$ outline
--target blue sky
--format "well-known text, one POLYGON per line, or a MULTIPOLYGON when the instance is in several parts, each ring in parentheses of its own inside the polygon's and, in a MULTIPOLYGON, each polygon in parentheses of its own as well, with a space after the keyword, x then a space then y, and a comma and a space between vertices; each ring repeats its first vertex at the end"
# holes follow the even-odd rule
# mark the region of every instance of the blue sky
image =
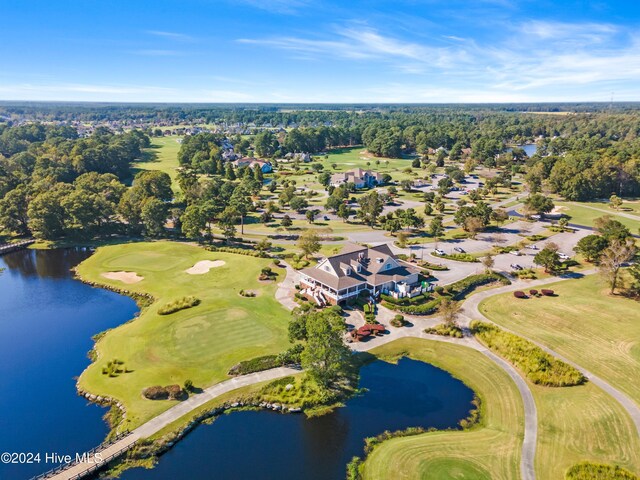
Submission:
POLYGON ((640 100, 640 1, 402 0, 387 1, 329 0, 183 0, 179 1, 103 0, 6 0, 0 3, 0 100, 138 101, 145 102, 468 102, 589 101, 640 100))

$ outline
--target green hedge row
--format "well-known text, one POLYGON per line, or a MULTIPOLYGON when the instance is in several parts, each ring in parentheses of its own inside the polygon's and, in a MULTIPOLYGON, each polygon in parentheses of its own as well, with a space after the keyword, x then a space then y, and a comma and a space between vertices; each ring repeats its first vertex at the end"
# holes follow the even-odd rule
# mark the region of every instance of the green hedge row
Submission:
POLYGON ((478 259, 470 254, 466 253, 459 253, 439 255, 434 253, 433 255, 440 258, 444 258, 457 261, 473 263, 479 261, 478 259))
POLYGON ((382 304, 388 308, 402 313, 414 315, 428 315, 432 314, 436 312, 439 304, 441 300, 437 298, 422 304, 416 305, 398 305, 383 301, 382 304))
POLYGON ((269 256, 268 254, 251 249, 236 248, 230 247, 215 247, 211 246, 206 249, 213 252, 219 252, 237 254, 255 257, 264 258, 268 258, 269 256))
POLYGON ((394 305, 400 305, 404 306, 411 305, 416 305, 421 304, 430 299, 426 294, 421 294, 411 298, 406 297, 397 299, 390 295, 385 294, 381 294, 380 297, 383 300, 394 305))
POLYGON ((473 321, 470 326, 473 333, 489 348, 495 351, 521 370, 535 384, 552 387, 561 387, 577 385, 584 383, 586 379, 581 372, 566 363, 555 358, 530 341, 511 333, 505 331, 490 323, 477 321, 473 321))
POLYGON ((445 287, 445 291, 451 294, 456 300, 460 300, 477 288, 494 282, 499 282, 505 285, 509 285, 511 282, 505 277, 497 273, 493 273, 489 274, 478 274, 469 276, 445 287))

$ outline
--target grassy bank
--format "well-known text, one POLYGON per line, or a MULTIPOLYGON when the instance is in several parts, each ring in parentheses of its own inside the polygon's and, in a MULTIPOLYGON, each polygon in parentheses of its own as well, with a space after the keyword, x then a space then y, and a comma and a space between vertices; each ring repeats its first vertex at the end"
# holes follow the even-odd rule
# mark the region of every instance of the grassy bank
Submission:
POLYGON ((126 428, 133 428, 173 405, 176 401, 152 401, 141 397, 141 389, 154 385, 183 384, 188 378, 198 387, 205 387, 226 379, 228 369, 240 361, 267 354, 277 353, 288 348, 287 327, 289 314, 274 298, 276 283, 261 283, 257 279, 262 267, 269 265, 269 261, 246 256, 207 251, 195 246, 171 242, 146 242, 98 248, 96 253, 78 267, 78 273, 86 280, 139 293, 151 294, 156 302, 143 310, 137 319, 108 332, 95 344, 98 358, 79 378, 80 387, 94 394, 113 397, 121 401, 127 410, 126 428), (160 315, 158 311, 164 305, 191 294, 201 300, 199 305, 167 315, 160 315), (144 279, 130 285, 103 277, 103 272, 134 272, 144 279), (201 260, 220 260, 226 263, 199 275, 190 275, 185 271, 201 260), (102 374, 103 366, 116 359, 124 362, 129 372, 113 377, 102 374), (240 288, 258 293, 255 298, 245 298, 238 294, 240 288))
POLYGON ((391 358, 407 352, 411 358, 430 363, 448 371, 463 381, 476 392, 481 401, 480 423, 467 431, 437 431, 414 436, 397 438, 384 442, 371 453, 364 464, 363 472, 366 479, 440 478, 511 479, 519 477, 519 466, 523 427, 523 410, 522 401, 514 383, 503 370, 479 352, 462 346, 418 339, 406 338, 374 349, 371 353, 384 358, 391 358))
POLYGON ((178 161, 177 157, 181 144, 177 141, 182 137, 176 136, 169 136, 167 137, 151 137, 151 147, 146 149, 142 160, 133 164, 134 174, 143 170, 158 170, 167 173, 171 178, 173 185, 174 191, 180 190, 175 180, 177 175, 178 161))
POLYGON ((592 275, 581 279, 564 281, 547 286, 557 293, 559 297, 545 297, 523 300, 514 298, 511 292, 489 298, 480 304, 480 311, 494 322, 549 347, 605 379, 640 404, 640 382, 629 380, 640 378, 640 310, 637 302, 621 297, 608 295, 604 285, 598 276, 592 275))
POLYGON ((544 387, 530 384, 538 412, 538 438, 535 465, 537 478, 548 480, 563 480, 566 470, 575 464, 587 460, 598 463, 612 464, 624 467, 636 473, 640 473, 640 442, 634 425, 625 410, 610 396, 593 384, 588 383, 580 386, 558 388, 544 387))

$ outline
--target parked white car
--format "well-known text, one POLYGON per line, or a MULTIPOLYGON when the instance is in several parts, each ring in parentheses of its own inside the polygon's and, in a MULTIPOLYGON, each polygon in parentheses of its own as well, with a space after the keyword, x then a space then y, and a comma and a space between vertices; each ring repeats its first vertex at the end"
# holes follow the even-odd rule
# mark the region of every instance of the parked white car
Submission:
POLYGON ((443 250, 439 249, 435 249, 434 252, 438 255, 444 255, 446 254, 443 250))
POLYGON ((538 249, 540 248, 535 245, 528 245, 526 248, 533 250, 540 250, 538 249))
POLYGON ((512 251, 509 252, 509 253, 516 256, 521 256, 522 254, 522 253, 516 250, 512 251))
POLYGON ((563 260, 567 260, 570 259, 570 256, 560 252, 558 254, 559 258, 563 260))

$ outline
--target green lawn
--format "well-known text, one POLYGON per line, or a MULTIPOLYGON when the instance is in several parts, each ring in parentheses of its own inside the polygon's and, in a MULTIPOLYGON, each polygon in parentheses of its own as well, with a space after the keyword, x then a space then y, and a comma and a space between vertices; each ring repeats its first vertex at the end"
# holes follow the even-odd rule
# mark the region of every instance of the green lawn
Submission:
POLYGON ((615 213, 619 212, 624 213, 640 216, 640 199, 623 199, 623 203, 618 212, 610 207, 608 201, 598 202, 581 202, 582 205, 590 206, 596 208, 615 213))
POLYGON ((274 298, 276 283, 262 283, 257 280, 261 268, 270 264, 268 260, 239 255, 209 252, 195 246, 171 242, 147 242, 102 247, 78 267, 78 273, 85 279, 138 292, 150 293, 157 299, 151 306, 143 310, 139 318, 108 332, 97 344, 98 359, 80 377, 80 387, 95 394, 112 396, 123 402, 127 410, 127 428, 134 427, 172 406, 175 402, 146 400, 141 395, 142 388, 154 385, 182 384, 189 378, 199 387, 205 387, 226 379, 228 369, 239 361, 262 355, 280 352, 288 347, 287 330, 289 314, 274 298), (188 295, 201 299, 200 305, 168 315, 157 315, 159 306, 188 295), (225 264, 201 275, 190 275, 184 271, 200 260, 223 260, 225 264), (112 271, 134 272, 145 278, 138 283, 127 285, 118 280, 108 280, 100 274, 112 271), (132 372, 113 377, 102 374, 103 365, 115 359, 122 360, 132 372), (254 299, 238 295, 239 289, 252 290, 258 294, 254 299))
POLYGON ((596 274, 580 279, 566 281, 547 286, 557 293, 559 297, 545 297, 522 300, 514 298, 511 293, 491 297, 480 305, 481 312, 496 323, 543 344, 590 370, 626 393, 640 405, 640 382, 631 380, 640 378, 640 309, 638 303, 622 297, 614 297, 607 295, 605 286, 596 274))
POLYGON ((418 478, 441 479, 519 479, 519 466, 523 432, 523 411, 522 400, 514 383, 504 371, 481 353, 462 346, 407 337, 375 349, 371 353, 383 357, 391 357, 408 351, 411 358, 427 362, 448 371, 471 387, 482 400, 481 423, 468 431, 438 431, 415 436, 392 439, 381 444, 368 457, 364 466, 364 479, 399 479, 418 478))
POLYGON ((175 179, 177 174, 178 162, 177 157, 181 144, 177 141, 182 137, 174 136, 166 137, 151 137, 151 147, 145 150, 145 154, 143 160, 133 164, 134 174, 141 170, 158 170, 167 173, 171 178, 174 183, 174 189, 178 188, 175 183, 175 179))
POLYGON ((589 383, 577 387, 554 388, 537 386, 529 383, 538 409, 538 438, 535 465, 537 478, 548 480, 563 480, 565 471, 574 464, 586 460, 602 463, 620 465, 640 475, 640 442, 635 427, 627 413, 615 400, 593 384, 589 383))
MULTIPOLYGON (((570 223, 581 225, 590 226, 594 226, 594 220, 605 215, 610 215, 615 219, 619 221, 630 229, 633 234, 637 234, 640 227, 640 220, 636 220, 620 216, 619 213, 623 213, 610 208, 606 205, 592 204, 601 210, 596 210, 569 202, 555 202, 556 206, 561 207, 560 212, 571 216, 570 223)), ((633 212, 625 212, 631 214, 636 214, 633 212)))

